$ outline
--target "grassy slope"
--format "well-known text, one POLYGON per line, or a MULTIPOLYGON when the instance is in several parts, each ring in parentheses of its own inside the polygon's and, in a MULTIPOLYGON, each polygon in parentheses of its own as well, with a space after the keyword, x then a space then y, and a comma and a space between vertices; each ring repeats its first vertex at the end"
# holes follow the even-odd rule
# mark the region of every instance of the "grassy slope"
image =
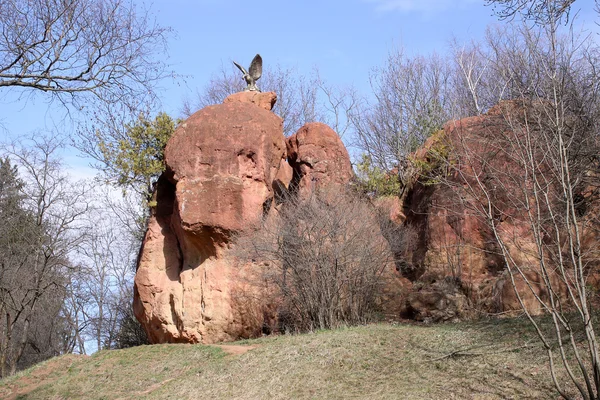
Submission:
POLYGON ((375 325, 302 335, 272 337, 238 343, 242 345, 252 344, 258 347, 240 355, 231 355, 216 347, 197 345, 155 345, 122 350, 99 352, 90 357, 66 356, 54 359, 0 382, 0 398, 27 399, 131 399, 135 398, 208 399, 488 399, 512 398, 519 399, 557 398, 546 367, 545 354, 524 320, 501 320, 471 324, 452 324, 428 326, 406 325, 375 325))

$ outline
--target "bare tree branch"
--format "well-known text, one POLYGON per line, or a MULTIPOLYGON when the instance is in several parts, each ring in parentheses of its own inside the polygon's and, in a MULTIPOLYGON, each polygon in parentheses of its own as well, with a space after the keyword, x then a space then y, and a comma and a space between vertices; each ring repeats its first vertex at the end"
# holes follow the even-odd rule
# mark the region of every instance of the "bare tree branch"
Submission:
POLYGON ((156 82, 168 74, 164 62, 154 56, 166 48, 166 39, 170 31, 156 24, 149 13, 128 0, 1 0, 0 5, 0 88, 33 89, 49 93, 51 97, 65 103, 73 103, 78 107, 86 105, 78 95, 88 96, 104 102, 123 101, 126 97, 131 104, 142 98, 152 98, 156 82))

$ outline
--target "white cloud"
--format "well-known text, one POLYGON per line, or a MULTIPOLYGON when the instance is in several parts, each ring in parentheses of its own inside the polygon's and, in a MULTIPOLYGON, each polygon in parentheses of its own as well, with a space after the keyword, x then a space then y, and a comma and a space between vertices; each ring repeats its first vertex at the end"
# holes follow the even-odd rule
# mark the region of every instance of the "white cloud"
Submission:
POLYGON ((446 10, 449 8, 455 8, 462 7, 479 2, 481 0, 366 0, 367 2, 375 4, 377 11, 397 11, 406 13, 413 12, 437 12, 446 10))

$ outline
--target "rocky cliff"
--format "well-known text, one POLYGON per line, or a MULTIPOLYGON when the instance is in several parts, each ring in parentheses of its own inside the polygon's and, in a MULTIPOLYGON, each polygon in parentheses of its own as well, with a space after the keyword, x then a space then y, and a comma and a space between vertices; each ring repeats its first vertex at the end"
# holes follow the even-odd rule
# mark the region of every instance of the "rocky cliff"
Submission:
POLYGON ((165 150, 166 171, 157 184, 157 206, 151 218, 140 254, 135 281, 134 310, 153 343, 172 342, 214 342, 230 340, 248 335, 258 329, 233 306, 232 298, 236 288, 236 276, 244 271, 232 266, 228 257, 228 251, 232 235, 253 228, 270 209, 274 195, 274 182, 284 180, 281 184, 288 185, 285 169, 286 149, 281 119, 269 110, 275 99, 275 93, 242 93, 229 98, 224 104, 207 107, 195 113, 177 128, 165 150))

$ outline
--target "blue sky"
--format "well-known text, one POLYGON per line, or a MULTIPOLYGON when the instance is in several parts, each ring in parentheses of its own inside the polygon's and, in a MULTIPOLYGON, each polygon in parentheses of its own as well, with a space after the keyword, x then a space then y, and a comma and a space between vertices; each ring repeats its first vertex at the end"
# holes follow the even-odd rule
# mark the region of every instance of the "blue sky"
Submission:
POLYGON ((197 3, 184 0, 176 0, 167 6, 160 2, 155 5, 164 21, 177 29, 179 34, 171 47, 171 55, 176 71, 194 76, 186 82, 191 88, 202 87, 213 72, 218 70, 222 63, 230 63, 232 59, 247 65, 256 52, 261 54, 265 64, 273 63, 297 68, 299 72, 308 74, 316 66, 326 81, 338 84, 355 84, 360 90, 368 90, 368 71, 383 62, 389 49, 402 44, 411 53, 421 53, 436 50, 441 51, 453 33, 464 38, 481 36, 487 23, 493 22, 490 9, 483 6, 481 0, 360 0, 338 1, 329 0, 289 1, 263 1, 251 12, 245 12, 247 2, 240 0, 204 0, 197 3), (185 8, 194 10, 189 13, 181 13, 185 8))
MULTIPOLYGON (((362 93, 368 92, 368 76, 372 68, 383 64, 389 50, 396 46, 403 46, 407 54, 445 53, 450 38, 455 37, 461 43, 482 37, 487 26, 498 22, 483 0, 333 0, 276 1, 212 0, 157 0, 150 6, 159 24, 174 28, 175 34, 169 42, 168 62, 174 71, 183 77, 174 81, 165 81, 159 91, 163 110, 175 116, 179 114, 184 98, 206 85, 211 75, 233 60, 247 65, 256 53, 261 53, 265 64, 279 64, 285 67, 295 67, 300 73, 309 74, 315 66, 327 82, 344 85, 352 84, 362 93)), ((60 129, 68 132, 72 127, 61 119, 61 110, 49 108, 42 94, 17 98, 14 92, 0 92, 0 140, 28 134, 37 130, 60 129)), ((593 21, 599 20, 593 10, 593 0, 576 0, 575 6, 580 12, 579 21, 594 29, 593 21)))

